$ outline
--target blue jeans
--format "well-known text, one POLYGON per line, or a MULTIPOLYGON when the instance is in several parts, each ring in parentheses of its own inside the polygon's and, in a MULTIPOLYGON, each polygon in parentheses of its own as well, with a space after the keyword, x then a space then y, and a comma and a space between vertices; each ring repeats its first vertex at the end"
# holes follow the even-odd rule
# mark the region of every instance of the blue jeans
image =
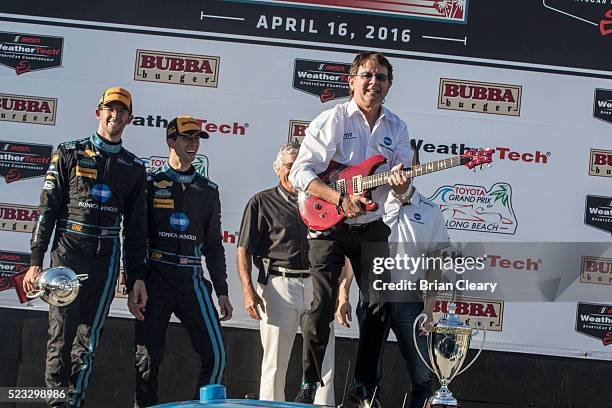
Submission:
MULTIPOLYGON (((406 363, 406 367, 410 375, 412 385, 412 389, 410 395, 410 408, 422 408, 426 399, 432 395, 432 373, 422 361, 416 351, 412 333, 414 320, 423 310, 423 302, 395 302, 386 304, 390 317, 389 323, 384 337, 386 342, 388 336, 389 330, 393 330, 397 338, 399 348, 406 363)), ((417 344, 424 358, 428 359, 426 336, 419 336, 417 332, 417 344)), ((377 384, 379 389, 376 395, 381 395, 382 373, 382 368, 383 362, 381 353, 377 370, 377 384)), ((357 306, 356 313, 359 324, 363 315, 364 302, 360 301, 357 306)))

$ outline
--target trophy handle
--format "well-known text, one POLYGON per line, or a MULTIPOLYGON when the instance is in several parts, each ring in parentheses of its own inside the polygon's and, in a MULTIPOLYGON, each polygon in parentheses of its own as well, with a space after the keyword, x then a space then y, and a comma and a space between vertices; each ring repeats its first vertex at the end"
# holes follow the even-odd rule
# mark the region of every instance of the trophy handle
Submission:
POLYGON ((79 282, 84 280, 88 279, 88 274, 78 274, 77 273, 76 278, 79 282))
POLYGON ((36 289, 35 289, 26 293, 26 297, 30 299, 34 299, 39 297, 43 295, 45 292, 44 290, 36 289))
MULTIPOLYGON (((486 324, 480 320, 478 321, 483 324, 484 329, 483 338, 481 343, 480 348, 476 355, 468 365, 458 372, 455 376, 459 375, 465 371, 478 359, 480 355, 483 350, 484 344, 485 344, 487 331, 486 324)), ((479 333, 481 331, 477 328, 474 328, 475 333, 472 333, 471 337, 479 333)))
MULTIPOLYGON (((417 325, 419 321, 423 319, 423 324, 426 319, 427 319, 427 315, 425 313, 421 313, 421 314, 417 316, 413 323, 413 330, 412 332, 415 348, 420 358, 425 365, 431 372, 435 374, 435 372, 427 362, 424 358, 418 346, 417 341, 416 333, 417 329, 417 325)), ((420 327, 424 326, 421 323, 420 327)))

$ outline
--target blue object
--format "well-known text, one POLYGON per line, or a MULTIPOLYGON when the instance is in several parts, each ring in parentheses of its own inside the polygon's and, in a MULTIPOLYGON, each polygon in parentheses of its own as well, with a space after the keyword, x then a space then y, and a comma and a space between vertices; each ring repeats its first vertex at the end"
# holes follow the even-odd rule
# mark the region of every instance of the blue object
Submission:
POLYGON ((151 408, 200 408, 204 407, 211 408, 301 408, 316 407, 315 405, 287 402, 279 402, 252 400, 248 400, 226 399, 226 391, 224 386, 220 385, 209 385, 200 388, 200 401, 189 401, 169 403, 158 405, 151 408))

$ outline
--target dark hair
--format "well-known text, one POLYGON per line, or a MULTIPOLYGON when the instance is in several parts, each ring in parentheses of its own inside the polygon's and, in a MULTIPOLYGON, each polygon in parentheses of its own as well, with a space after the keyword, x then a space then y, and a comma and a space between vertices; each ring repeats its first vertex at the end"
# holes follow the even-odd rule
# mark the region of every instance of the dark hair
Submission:
MULTIPOLYGON (((390 84, 393 79, 393 69, 391 64, 387 58, 381 53, 373 51, 368 51, 366 52, 361 52, 356 55, 353 61, 349 71, 349 76, 355 76, 358 72, 360 67, 368 60, 372 60, 383 66, 387 68, 388 74, 388 79, 390 84)), ((354 97, 352 88, 350 91, 350 98, 354 97)))

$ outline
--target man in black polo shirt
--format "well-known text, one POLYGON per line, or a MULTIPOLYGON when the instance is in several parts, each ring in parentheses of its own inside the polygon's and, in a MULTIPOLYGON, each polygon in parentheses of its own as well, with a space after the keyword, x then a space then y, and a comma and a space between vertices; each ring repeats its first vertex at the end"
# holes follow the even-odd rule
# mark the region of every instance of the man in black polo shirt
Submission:
MULTIPOLYGON (((238 269, 242 285, 246 311, 250 317, 260 321, 260 333, 264 352, 259 397, 263 400, 285 401, 285 378, 295 334, 312 302, 313 293, 308 261, 308 250, 307 229, 299 215, 297 207, 297 194, 288 178, 291 167, 297 156, 299 145, 291 142, 281 147, 273 166, 280 180, 279 185, 256 194, 247 203, 241 224, 237 254, 238 269), (259 270, 257 290, 253 285, 251 278, 251 261, 259 270)), ((335 403, 333 390, 334 334, 332 329, 322 368, 325 386, 320 388, 306 388, 301 391, 307 401, 313 397, 318 404, 331 405, 335 403)), ((312 353, 305 349, 304 356, 309 359, 312 353)), ((314 368, 312 363, 307 365, 314 368)))

